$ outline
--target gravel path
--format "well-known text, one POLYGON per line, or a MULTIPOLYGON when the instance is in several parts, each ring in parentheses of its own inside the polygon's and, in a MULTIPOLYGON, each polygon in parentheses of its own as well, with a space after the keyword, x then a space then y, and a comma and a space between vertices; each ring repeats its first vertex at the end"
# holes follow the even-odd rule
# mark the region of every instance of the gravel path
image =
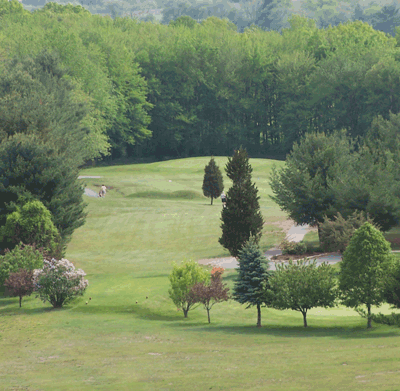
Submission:
MULTIPOLYGON (((97 192, 92 190, 88 188, 85 188, 84 194, 87 196, 98 198, 99 198, 99 196, 97 192)), ((78 176, 78 179, 93 178, 103 178, 100 176, 78 176)))

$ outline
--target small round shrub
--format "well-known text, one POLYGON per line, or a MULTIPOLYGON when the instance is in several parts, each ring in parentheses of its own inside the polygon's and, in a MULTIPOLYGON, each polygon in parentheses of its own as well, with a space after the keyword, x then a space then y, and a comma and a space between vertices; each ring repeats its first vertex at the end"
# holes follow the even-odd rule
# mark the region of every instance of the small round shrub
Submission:
POLYGON ((33 278, 36 294, 44 302, 49 301, 54 308, 61 307, 69 302, 77 296, 82 296, 84 293, 88 284, 88 280, 84 279, 86 275, 82 269, 76 270, 73 264, 66 259, 57 260, 53 258, 50 260, 44 260, 44 265, 42 269, 36 269, 34 272, 33 278))

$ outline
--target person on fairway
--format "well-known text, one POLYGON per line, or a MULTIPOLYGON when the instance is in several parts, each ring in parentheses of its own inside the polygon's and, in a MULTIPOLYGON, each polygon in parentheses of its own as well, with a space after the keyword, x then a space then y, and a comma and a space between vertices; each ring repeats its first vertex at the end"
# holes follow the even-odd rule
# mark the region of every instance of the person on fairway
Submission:
POLYGON ((222 192, 221 197, 221 198, 223 205, 224 209, 226 206, 226 196, 224 192, 222 192))
POLYGON ((101 197, 105 197, 106 193, 106 186, 103 184, 101 187, 100 194, 101 192, 101 197))

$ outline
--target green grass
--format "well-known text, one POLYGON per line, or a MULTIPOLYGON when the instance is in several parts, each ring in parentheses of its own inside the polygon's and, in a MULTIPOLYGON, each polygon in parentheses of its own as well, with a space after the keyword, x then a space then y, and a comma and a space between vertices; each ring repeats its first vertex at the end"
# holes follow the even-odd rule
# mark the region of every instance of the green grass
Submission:
MULTIPOLYGON (((311 310, 308 316, 309 328, 303 329, 301 315, 293 311, 280 311, 263 308, 262 329, 256 329, 256 309, 247 309, 233 301, 215 305, 211 312, 211 325, 207 323, 207 313, 200 307, 190 312, 186 320, 168 298, 168 276, 173 261, 230 256, 219 244, 221 203, 218 198, 211 207, 210 200, 202 196, 201 188, 204 168, 210 159, 202 157, 156 163, 86 169, 80 175, 102 175, 103 179, 82 179, 90 189, 97 190, 100 183, 112 186, 105 199, 87 198, 89 214, 85 225, 76 231, 68 249, 67 258, 86 271, 90 284, 85 295, 64 308, 55 310, 32 296, 24 299, 20 310, 17 298, 0 298, 0 390, 11 390, 360 390, 399 390, 400 373, 397 364, 400 357, 400 328, 374 324, 373 330, 366 330, 366 321, 352 310, 343 307, 311 310)), ((259 188, 261 209, 266 223, 261 246, 264 251, 280 242, 284 236, 273 222, 286 219, 285 214, 266 196, 273 193, 267 184, 273 160, 251 159, 254 180, 259 188)), ((227 270, 224 277, 229 286, 233 287, 236 270, 227 270)), ((222 171, 227 158, 215 157, 222 171)), ((387 305, 374 312, 392 312, 387 305)), ((231 186, 230 181, 224 176, 225 190, 231 186)), ((316 241, 313 233, 307 235, 307 240, 316 241)))

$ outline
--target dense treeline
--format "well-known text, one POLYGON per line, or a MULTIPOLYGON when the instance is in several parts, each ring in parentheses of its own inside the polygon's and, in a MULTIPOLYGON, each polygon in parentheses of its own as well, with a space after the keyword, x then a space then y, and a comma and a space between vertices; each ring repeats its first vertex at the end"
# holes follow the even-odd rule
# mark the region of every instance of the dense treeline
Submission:
MULTIPOLYGON (((189 16, 199 23, 211 16, 215 16, 219 18, 226 18, 235 24, 239 32, 243 32, 245 28, 254 24, 264 30, 273 30, 281 32, 283 28, 289 28, 288 18, 293 14, 302 15, 314 19, 318 28, 324 28, 330 25, 335 26, 341 23, 358 20, 366 22, 376 29, 395 36, 395 26, 400 26, 399 4, 395 1, 387 2, 387 0, 317 0, 245 0, 233 1, 221 0, 217 1, 205 0, 151 0, 140 2, 124 1, 80 0, 69 2, 75 5, 80 4, 94 14, 109 15, 113 18, 126 16, 143 21, 149 21, 156 23, 168 24, 181 16, 189 16)), ((46 0, 25 0, 21 3, 31 12, 45 5, 46 0)), ((65 6, 69 1, 60 1, 65 6)))
MULTIPOLYGON (((0 45, 2 58, 20 61, 37 56, 45 48, 56 53, 65 69, 64 79, 73 85, 72 96, 85 107, 82 120, 91 141, 84 158, 91 159, 106 155, 109 146, 112 159, 123 156, 142 157, 182 157, 204 155, 230 155, 233 149, 243 144, 250 156, 284 156, 303 134, 317 130, 330 133, 337 129, 346 129, 351 137, 363 137, 377 115, 389 120, 389 111, 399 113, 399 34, 392 38, 360 21, 319 30, 313 20, 297 16, 290 18, 290 28, 281 32, 266 31, 254 26, 240 34, 232 22, 211 17, 199 24, 188 17, 182 17, 169 26, 135 21, 128 18, 110 18, 91 14, 81 6, 62 6, 56 3, 49 3, 33 13, 28 12, 15 0, 1 0, 0 5, 1 20, 0 45)), ((21 105, 14 92, 10 94, 3 83, 2 97, 7 100, 7 110, 13 111, 13 103, 21 105)), ((2 79, 14 72, 2 61, 2 79)), ((26 107, 30 96, 36 105, 38 96, 25 94, 23 103, 26 107)), ((26 83, 17 74, 15 83, 26 83)))

